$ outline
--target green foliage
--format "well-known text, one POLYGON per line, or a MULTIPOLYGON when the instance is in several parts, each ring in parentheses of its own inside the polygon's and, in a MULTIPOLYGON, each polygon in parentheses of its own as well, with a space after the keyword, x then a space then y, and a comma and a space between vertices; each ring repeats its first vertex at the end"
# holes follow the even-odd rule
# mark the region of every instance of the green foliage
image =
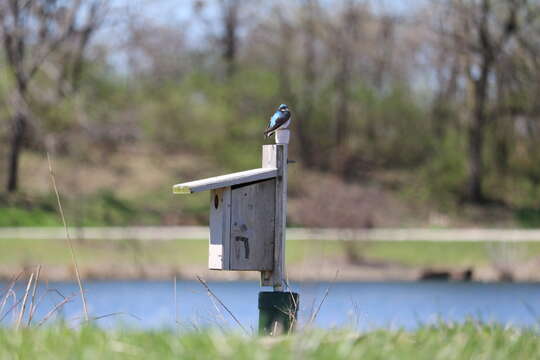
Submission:
POLYGON ((433 153, 423 168, 424 178, 427 186, 432 196, 444 204, 453 202, 463 197, 467 176, 465 159, 466 157, 464 140, 456 130, 449 130, 445 136, 438 141, 433 140, 433 153))
MULTIPOLYGON (((105 189, 88 196, 82 196, 76 199, 67 197, 62 199, 64 210, 68 224, 80 226, 126 225, 153 224, 159 222, 160 215, 148 211, 134 200, 129 200, 118 197, 111 189, 105 189)), ((0 226, 61 226, 62 222, 57 207, 56 200, 52 194, 46 196, 39 196, 28 199, 9 202, 0 207, 0 226)))
POLYGON ((0 208, 0 226, 25 226, 29 227, 38 226, 61 226, 61 221, 56 213, 37 208, 38 209, 27 209, 20 207, 13 207, 4 207, 0 208))
POLYGON ((374 161, 387 167, 415 166, 421 163, 430 149, 431 142, 428 119, 424 110, 419 107, 415 99, 411 97, 410 89, 398 85, 388 93, 376 95, 365 89, 360 93, 358 100, 364 115, 360 117, 363 121, 363 129, 372 128, 371 132, 365 131, 371 138, 366 139, 367 145, 364 151, 371 153, 374 161))
POLYGON ((228 168, 245 168, 254 166, 258 159, 258 154, 251 150, 262 142, 262 132, 271 113, 274 109, 277 95, 277 85, 275 77, 272 73, 259 70, 246 69, 239 72, 227 82, 219 81, 206 74, 194 73, 188 76, 179 83, 169 83, 154 90, 142 105, 141 121, 146 135, 148 139, 159 144, 166 151, 174 151, 180 148, 206 154, 228 168))
POLYGON ((76 215, 81 214, 83 217, 82 224, 92 225, 113 224, 130 224, 138 214, 137 210, 128 201, 121 199, 110 189, 99 191, 95 196, 79 199, 73 202, 69 202, 69 206, 68 211, 71 207, 71 214, 76 215), (82 209, 78 209, 72 208, 79 203, 82 209))
POLYGON ((57 215, 55 199, 51 194, 43 196, 31 196, 22 194, 14 198, 6 198, 0 197, 0 226, 61 226, 61 218, 57 215))
POLYGON ((530 208, 526 207, 528 208, 523 208, 516 210, 515 215, 516 219, 521 226, 528 228, 536 228, 540 227, 540 208, 530 208))
POLYGON ((315 330, 273 339, 207 330, 198 332, 177 332, 170 330, 104 330, 91 326, 84 326, 78 330, 62 325, 56 325, 41 329, 29 328, 18 331, 4 328, 0 330, 0 357, 8 359, 94 359, 98 358, 119 359, 291 359, 430 359, 534 359, 540 351, 540 343, 537 332, 495 325, 489 325, 468 321, 462 324, 450 324, 440 323, 430 326, 423 326, 414 331, 394 330, 379 330, 363 334, 345 330, 315 330))

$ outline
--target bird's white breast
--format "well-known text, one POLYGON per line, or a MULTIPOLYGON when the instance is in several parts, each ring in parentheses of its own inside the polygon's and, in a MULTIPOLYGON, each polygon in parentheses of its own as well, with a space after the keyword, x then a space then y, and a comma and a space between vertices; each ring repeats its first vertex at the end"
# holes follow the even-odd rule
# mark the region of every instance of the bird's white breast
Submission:
POLYGON ((289 120, 281 126, 280 125, 280 129, 284 129, 288 128, 292 119, 292 118, 293 117, 289 118, 289 120))

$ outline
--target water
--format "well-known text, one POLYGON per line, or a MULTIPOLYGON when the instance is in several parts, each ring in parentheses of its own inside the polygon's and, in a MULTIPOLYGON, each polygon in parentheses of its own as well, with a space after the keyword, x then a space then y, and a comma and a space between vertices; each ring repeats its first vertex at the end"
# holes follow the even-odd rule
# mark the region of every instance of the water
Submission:
MULTIPOLYGON (((386 282, 382 283, 298 283, 293 286, 300 294, 301 307, 299 317, 300 324, 307 324, 313 311, 317 309, 328 288, 328 295, 321 307, 315 322, 316 326, 325 328, 346 326, 364 330, 380 328, 400 328, 413 329, 419 325, 439 321, 462 321, 470 317, 478 320, 516 326, 536 326, 540 315, 540 284, 514 284, 510 283, 494 284, 471 283, 421 282, 415 283, 386 282)), ((173 282, 141 281, 86 281, 84 285, 91 317, 117 313, 97 320, 99 325, 106 327, 121 325, 139 328, 163 328, 175 326, 175 313, 180 327, 185 329, 212 326, 238 328, 234 321, 219 305, 214 304, 200 283, 191 281, 177 281, 177 308, 175 312, 173 282)), ((248 330, 257 328, 258 311, 257 306, 258 293, 261 289, 257 282, 210 282, 209 286, 214 292, 248 330)), ((77 324, 82 316, 80 300, 75 299, 64 307, 58 315, 70 323, 77 324)), ((38 322, 61 298, 56 292, 49 292, 39 306, 36 318, 38 322)), ((77 294, 78 290, 76 283, 49 283, 49 289, 56 289, 64 295, 77 294)), ((24 290, 20 285, 17 289, 19 296, 24 290)), ((11 316, 4 320, 4 324, 13 320, 11 316)), ((46 289, 43 284, 39 289, 42 294, 46 289)), ((7 284, 0 284, 0 290, 7 284)))

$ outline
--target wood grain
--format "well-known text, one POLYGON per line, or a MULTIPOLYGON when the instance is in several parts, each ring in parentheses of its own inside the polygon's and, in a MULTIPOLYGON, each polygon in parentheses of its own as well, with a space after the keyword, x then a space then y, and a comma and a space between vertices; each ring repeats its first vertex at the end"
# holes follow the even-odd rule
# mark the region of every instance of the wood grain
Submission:
POLYGON ((230 251, 230 258, 231 270, 272 270, 274 261, 275 199, 275 179, 268 180, 243 186, 233 187, 232 192, 232 205, 230 251))
POLYGON ((265 271, 261 272, 261 286, 273 286, 275 291, 279 291, 283 290, 285 281, 285 268, 284 264, 285 254, 285 241, 287 202, 287 169, 288 145, 278 144, 274 145, 264 145, 262 163, 263 168, 277 168, 277 175, 275 183, 276 187, 275 196, 275 211, 276 215, 275 219, 274 234, 275 239, 274 244, 274 266, 272 271, 265 271))
POLYGON ((213 189, 210 193, 210 227, 209 250, 209 269, 220 270, 226 270, 230 269, 230 261, 229 257, 230 251, 229 243, 230 235, 231 203, 231 187, 213 189))

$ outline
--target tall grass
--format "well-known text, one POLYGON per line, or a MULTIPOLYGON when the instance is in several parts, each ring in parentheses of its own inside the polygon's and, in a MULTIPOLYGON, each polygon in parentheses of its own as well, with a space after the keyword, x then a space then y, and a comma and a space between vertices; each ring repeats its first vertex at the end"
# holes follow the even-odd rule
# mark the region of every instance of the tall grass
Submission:
MULTIPOLYGON (((0 289, 0 324, 11 314, 15 320, 14 323, 14 330, 17 331, 20 327, 25 325, 24 319, 26 318, 26 326, 31 326, 36 309, 42 299, 51 291, 55 292, 60 295, 63 299, 52 307, 49 311, 37 324, 37 328, 46 322, 59 310, 73 298, 71 297, 66 297, 56 290, 52 289, 47 289, 38 300, 37 295, 37 288, 41 271, 41 265, 38 265, 35 272, 32 271, 29 275, 25 290, 18 300, 14 288, 22 273, 15 276, 5 289, 0 289), (11 304, 7 301, 11 299, 11 304), (9 304, 9 307, 5 307, 9 304)), ((49 175, 56 199, 59 213, 64 227, 66 237, 69 247, 72 265, 74 266, 76 278, 79 288, 80 296, 82 300, 84 317, 85 321, 89 321, 88 309, 75 252, 64 213, 49 154, 47 152, 47 158, 49 171, 49 175)))
POLYGON ((18 298, 17 293, 14 289, 18 281, 24 273, 17 274, 8 285, 4 289, 0 289, 0 326, 11 315, 13 319, 13 328, 15 331, 24 326, 32 327, 36 309, 44 298, 51 293, 56 293, 63 299, 56 303, 36 325, 36 327, 40 327, 50 319, 66 304, 75 296, 65 296, 55 289, 51 289, 47 288, 42 294, 38 294, 37 288, 41 271, 41 266, 37 266, 36 271, 30 273, 26 285, 25 290, 18 298))
POLYGON ((483 325, 472 321, 459 325, 447 325, 425 326, 413 332, 402 331, 378 331, 362 334, 346 331, 312 331, 276 338, 266 338, 213 331, 184 332, 180 334, 173 330, 149 331, 120 330, 108 331, 86 325, 77 331, 60 324, 42 329, 27 328, 17 331, 10 329, 0 329, 0 358, 5 359, 190 359, 363 359, 420 359, 484 359, 488 360, 509 359, 537 359, 540 353, 540 339, 537 332, 504 327, 499 325, 483 325))

